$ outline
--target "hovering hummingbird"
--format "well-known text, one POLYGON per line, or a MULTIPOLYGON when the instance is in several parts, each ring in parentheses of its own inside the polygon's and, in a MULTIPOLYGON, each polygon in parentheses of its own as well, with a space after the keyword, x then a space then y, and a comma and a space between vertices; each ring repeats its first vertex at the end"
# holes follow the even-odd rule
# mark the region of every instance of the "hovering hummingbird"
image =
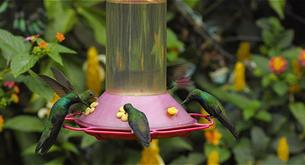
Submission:
POLYGON ((230 131, 237 140, 239 137, 238 133, 235 128, 230 122, 224 113, 224 109, 220 102, 219 102, 217 98, 206 92, 202 91, 198 89, 193 89, 187 97, 182 103, 183 104, 190 101, 195 101, 199 102, 202 107, 207 111, 210 116, 214 117, 220 121, 220 123, 230 131))
POLYGON ((59 133, 65 118, 71 109, 72 105, 78 106, 78 111, 84 111, 88 107, 89 107, 92 102, 96 101, 96 97, 95 94, 88 90, 80 94, 75 93, 73 87, 69 81, 62 72, 55 68, 51 68, 52 71, 56 80, 44 75, 40 75, 40 78, 50 86, 61 98, 54 104, 52 108, 44 130, 36 147, 35 152, 39 154, 43 154, 47 152, 55 142, 57 137, 59 133))
POLYGON ((148 147, 150 143, 151 139, 150 132, 149 124, 146 116, 144 113, 138 110, 129 103, 128 103, 123 106, 124 108, 124 109, 128 115, 128 121, 129 125, 133 132, 136 136, 143 146, 148 147))
POLYGON ((193 85, 193 83, 191 80, 191 78, 194 73, 196 69, 196 67, 193 63, 187 62, 184 60, 180 60, 174 64, 172 64, 168 65, 167 70, 167 78, 168 76, 167 82, 168 88, 183 87, 188 87, 193 85))

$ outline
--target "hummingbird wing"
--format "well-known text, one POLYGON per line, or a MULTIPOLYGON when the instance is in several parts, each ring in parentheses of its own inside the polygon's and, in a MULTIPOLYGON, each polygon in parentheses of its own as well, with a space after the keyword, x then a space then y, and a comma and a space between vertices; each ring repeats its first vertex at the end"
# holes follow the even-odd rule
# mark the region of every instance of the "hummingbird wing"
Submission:
POLYGON ((67 88, 70 92, 74 91, 74 87, 73 86, 64 74, 58 69, 54 67, 51 67, 51 69, 56 80, 62 85, 67 88))
POLYGON ((64 121, 64 119, 67 114, 68 110, 62 109, 62 108, 55 111, 55 108, 60 108, 57 106, 53 106, 51 110, 51 113, 49 118, 47 122, 47 125, 43 132, 39 141, 36 147, 36 148, 35 152, 39 154, 45 154, 51 147, 56 141, 56 140, 61 128, 64 121), (52 114, 52 112, 55 112, 55 114, 52 114))
POLYGON ((219 101, 214 98, 213 97, 212 101, 208 102, 207 100, 205 103, 205 107, 204 107, 208 113, 215 117, 219 122, 231 132, 233 136, 237 139, 239 138, 239 134, 233 125, 225 114, 224 108, 223 107, 219 101))
POLYGON ((148 147, 150 143, 151 139, 150 132, 150 130, 148 122, 146 115, 142 112, 138 110, 135 109, 135 110, 128 114, 128 122, 130 127, 133 131, 135 135, 140 141, 143 146, 148 147))
POLYGON ((182 87, 186 87, 192 85, 193 83, 191 80, 191 78, 195 71, 196 67, 195 65, 189 62, 183 62, 185 63, 181 63, 170 65, 167 68, 168 82, 169 87, 175 86, 182 87))
POLYGON ((57 94, 61 97, 71 92, 70 90, 65 87, 55 80, 47 76, 43 75, 39 75, 39 77, 53 89, 56 93, 57 94))

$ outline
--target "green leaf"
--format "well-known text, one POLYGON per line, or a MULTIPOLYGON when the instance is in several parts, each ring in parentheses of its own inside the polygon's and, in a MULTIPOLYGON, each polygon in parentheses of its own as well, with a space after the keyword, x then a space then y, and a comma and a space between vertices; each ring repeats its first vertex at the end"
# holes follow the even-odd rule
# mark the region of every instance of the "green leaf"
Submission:
POLYGON ((191 144, 186 141, 182 138, 178 137, 174 137, 176 138, 161 139, 159 142, 160 149, 161 155, 165 155, 174 152, 185 151, 189 151, 193 150, 193 148, 191 144))
POLYGON ((214 150, 215 150, 219 153, 220 157, 220 160, 219 160, 221 163, 224 162, 229 159, 231 154, 229 150, 228 149, 213 145, 206 143, 204 146, 204 152, 206 157, 208 157, 209 154, 214 150))
POLYGON ((256 119, 266 122, 271 122, 272 120, 272 116, 267 111, 263 110, 261 111, 259 111, 255 116, 256 119))
POLYGON ((45 32, 47 40, 55 40, 55 36, 56 32, 60 32, 65 33, 69 32, 73 27, 77 21, 77 17, 76 13, 69 2, 49 0, 44 0, 44 7, 46 8, 48 19, 50 20, 45 32))
POLYGON ((54 50, 55 50, 59 53, 76 54, 77 54, 77 52, 71 49, 59 44, 55 43, 49 43, 50 47, 54 50))
POLYGON ((289 105, 290 111, 291 111, 293 115, 298 121, 298 122, 302 125, 304 133, 305 131, 305 107, 304 103, 299 102, 297 103, 292 103, 289 105))
POLYGON ((11 129, 19 131, 28 132, 40 132, 43 130, 44 126, 42 121, 35 117, 26 115, 20 115, 9 119, 5 122, 4 127, 8 129, 11 129))
POLYGON ((291 157, 288 162, 288 165, 298 165, 305 164, 305 154, 303 153, 300 154, 292 157, 291 157))
POLYGON ((288 91, 288 85, 286 83, 281 81, 279 81, 275 82, 272 86, 273 90, 275 91, 277 95, 282 96, 284 96, 288 91))
POLYGON ((284 57, 289 60, 297 59, 302 50, 303 49, 299 47, 296 47, 289 49, 282 52, 283 57, 284 57))
POLYGON ((63 63, 61 55, 60 54, 62 53, 75 54, 77 53, 73 50, 56 43, 49 43, 50 51, 48 54, 48 56, 50 56, 53 60, 61 65, 63 65, 63 63))
POLYGON ((42 81, 40 79, 34 72, 30 71, 30 75, 23 75, 19 76, 18 80, 24 82, 29 89, 35 93, 36 93, 42 97, 46 98, 47 100, 51 100, 53 98, 53 94, 54 94, 53 90, 50 88, 42 81))
POLYGON ((267 130, 274 134, 278 132, 287 121, 287 117, 284 116, 279 114, 272 114, 272 121, 267 130))
POLYGON ((284 12, 285 8, 286 0, 268 0, 269 2, 270 7, 276 12, 281 19, 285 18, 284 17, 284 12))
POLYGON ((94 33, 96 39, 98 43, 102 45, 106 45, 106 30, 104 24, 102 24, 102 18, 98 15, 97 15, 89 10, 84 8, 78 7, 80 8, 77 8, 78 13, 83 16, 85 20, 86 20, 88 24, 92 29, 94 33))
POLYGON ((198 5, 199 0, 183 0, 185 4, 186 3, 189 7, 193 8, 197 3, 198 5))
POLYGON ((23 54, 28 53, 28 52, 30 49, 30 44, 25 42, 24 38, 17 36, 15 36, 9 32, 4 30, 0 29, 0 48, 2 51, 2 53, 1 53, 7 60, 11 60, 12 58, 18 54, 23 54))
POLYGON ((275 47, 281 49, 287 48, 287 47, 291 46, 292 43, 294 38, 294 31, 292 30, 287 30, 279 34, 280 36, 280 38, 275 41, 277 41, 275 45, 272 45, 275 47))
POLYGON ((19 55, 15 55, 12 60, 11 63, 10 68, 11 66, 11 71, 15 77, 16 77, 32 68, 40 58, 39 56, 26 54, 17 54, 19 55))
POLYGON ((248 139, 244 138, 243 137, 235 147, 233 150, 234 155, 235 159, 238 163, 238 164, 242 165, 247 164, 254 164, 255 161, 254 160, 252 148, 248 139))
POLYGON ((268 155, 267 158, 259 162, 261 163, 258 164, 263 165, 286 165, 285 162, 284 162, 279 159, 274 155, 268 155))
POLYGON ((253 127, 251 131, 251 140, 254 151, 256 155, 261 157, 264 156, 264 152, 267 148, 270 141, 270 139, 264 132, 260 127, 253 127))
POLYGON ((269 59, 265 57, 258 55, 254 55, 251 57, 252 59, 255 63, 257 68, 258 68, 264 73, 262 74, 266 74, 270 72, 269 69, 268 62, 269 64, 269 59))
POLYGON ((170 165, 176 165, 180 164, 183 165, 181 164, 187 165, 185 164, 189 165, 202 164, 204 160, 203 154, 201 153, 191 153, 187 156, 181 156, 171 162, 170 165))
POLYGON ((88 135, 84 135, 81 142, 81 148, 86 148, 92 145, 97 142, 97 139, 95 137, 88 135))
POLYGON ((76 154, 79 154, 79 152, 75 145, 72 143, 68 142, 64 142, 62 145, 62 147, 64 150, 72 152, 76 154))
POLYGON ((43 165, 64 165, 64 162, 65 158, 63 157, 58 157, 50 161, 43 165))

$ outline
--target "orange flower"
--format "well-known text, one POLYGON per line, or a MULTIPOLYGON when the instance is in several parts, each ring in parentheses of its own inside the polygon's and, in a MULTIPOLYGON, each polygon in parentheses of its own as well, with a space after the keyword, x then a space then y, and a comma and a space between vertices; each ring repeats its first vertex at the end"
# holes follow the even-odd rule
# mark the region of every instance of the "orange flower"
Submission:
POLYGON ((59 42, 61 42, 65 40, 65 37, 63 33, 57 32, 56 35, 56 40, 59 42))
POLYGON ((269 67, 272 72, 276 74, 280 74, 284 72, 285 72, 285 71, 287 67, 287 60, 284 58, 280 56, 275 56, 277 57, 272 57, 269 62, 269 67))
POLYGON ((301 51, 301 52, 299 56, 299 62, 304 68, 305 66, 305 50, 301 51))
POLYGON ((209 143, 214 145, 218 145, 219 144, 222 137, 222 135, 216 128, 208 131, 205 131, 204 134, 205 137, 208 142, 209 143))
POLYGON ((44 41, 40 41, 38 44, 39 48, 47 48, 48 44, 48 43, 44 41))
POLYGON ((0 132, 4 131, 3 130, 4 122, 5 121, 2 115, 0 115, 0 132))

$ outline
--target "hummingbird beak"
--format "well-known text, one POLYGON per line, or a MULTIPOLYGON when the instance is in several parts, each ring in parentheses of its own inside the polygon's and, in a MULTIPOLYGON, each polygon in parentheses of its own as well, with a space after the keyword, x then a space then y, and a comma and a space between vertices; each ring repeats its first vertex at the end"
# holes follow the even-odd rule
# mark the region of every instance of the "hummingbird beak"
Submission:
POLYGON ((188 99, 186 99, 180 104, 183 105, 188 102, 188 99))

